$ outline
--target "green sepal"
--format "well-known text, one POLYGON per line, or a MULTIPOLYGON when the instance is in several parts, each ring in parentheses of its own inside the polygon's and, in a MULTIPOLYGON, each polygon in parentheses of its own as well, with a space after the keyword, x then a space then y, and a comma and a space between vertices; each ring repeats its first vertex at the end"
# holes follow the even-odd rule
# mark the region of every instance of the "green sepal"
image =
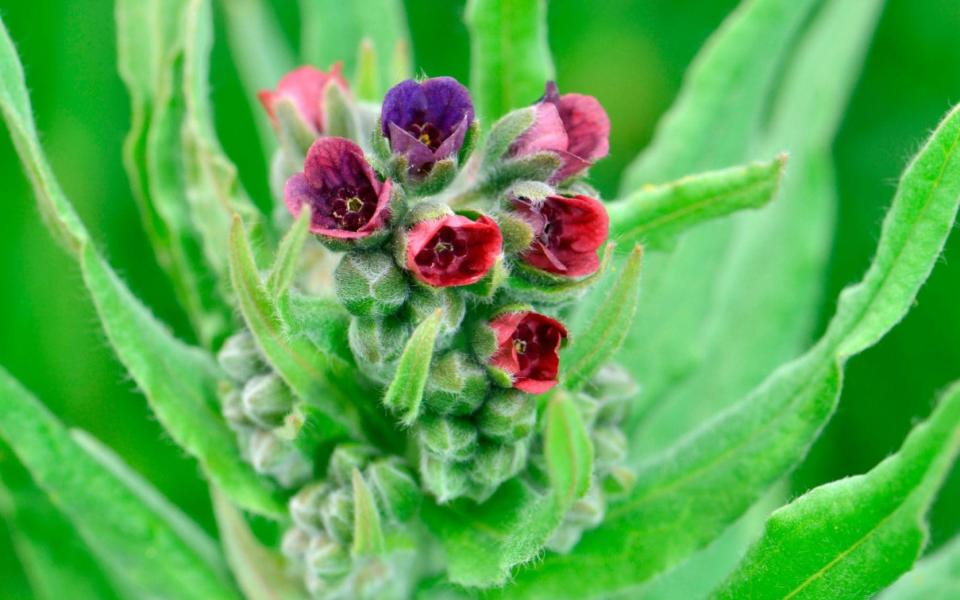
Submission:
POLYGON ((592 433, 591 438, 594 450, 594 466, 598 475, 603 476, 611 472, 613 468, 624 463, 627 457, 628 443, 625 435, 619 427, 612 425, 603 425, 595 428, 592 433))
POLYGON ((501 255, 485 275, 478 281, 470 285, 459 288, 463 291, 479 298, 484 299, 491 299, 508 278, 508 273, 501 255))
POLYGON ((305 121, 298 107, 289 97, 277 97, 273 104, 274 116, 277 126, 277 132, 281 150, 294 162, 298 161, 302 164, 308 150, 318 136, 317 132, 313 125, 305 121))
POLYGON ((335 584, 348 575, 352 567, 352 561, 348 552, 339 542, 321 533, 311 536, 305 555, 305 565, 309 575, 315 576, 327 584, 335 584))
POLYGON ((289 513, 294 523, 300 528, 309 531, 319 531, 324 527, 321 515, 321 509, 327 496, 333 490, 328 482, 314 482, 302 488, 289 500, 289 513))
POLYGON ((428 173, 421 178, 408 177, 408 188, 412 196, 429 196, 438 193, 450 184, 457 175, 458 165, 457 161, 452 158, 447 158, 438 161, 432 165, 428 173))
POLYGON ((533 432, 536 422, 537 410, 535 398, 520 391, 510 390, 493 393, 486 401, 477 416, 477 424, 480 434, 487 438, 503 444, 513 443, 528 438, 533 432))
POLYGON ((224 372, 235 382, 242 383, 258 374, 263 373, 268 369, 252 335, 248 330, 244 329, 227 338, 217 355, 217 361, 224 372))
POLYGON ((444 504, 462 496, 467 492, 470 484, 467 464, 443 460, 427 452, 421 452, 419 467, 421 481, 424 487, 440 504, 444 504))
POLYGON ((419 486, 410 473, 401 459, 393 457, 375 461, 366 468, 365 476, 377 499, 378 504, 388 522, 397 523, 408 521, 418 510, 422 501, 422 493, 419 486))
POLYGON ((481 170, 488 170, 494 167, 505 155, 514 141, 536 121, 536 107, 529 106, 524 108, 511 111, 496 121, 491 128, 486 140, 482 155, 481 170))
POLYGON ((377 382, 386 383, 391 380, 399 358, 412 328, 408 322, 391 317, 384 318, 354 317, 351 321, 348 335, 350 348, 354 355, 357 366, 366 375, 377 382))
POLYGON ((485 369, 464 352, 453 350, 434 360, 427 382, 423 399, 425 406, 434 412, 443 415, 467 415, 473 413, 483 403, 489 389, 489 382, 485 369))
POLYGON ((485 178, 480 186, 481 190, 488 195, 498 196, 505 190, 516 183, 522 181, 548 181, 551 177, 562 165, 562 158, 554 152, 543 151, 500 162, 495 165, 485 174, 485 178))
POLYGON ((257 472, 270 476, 285 488, 291 488, 305 483, 312 474, 312 464, 294 445, 280 437, 270 430, 255 430, 250 437, 250 457, 251 463, 257 472))
POLYGON ((515 213, 509 212, 503 212, 495 215, 494 217, 498 224, 503 238, 503 252, 507 255, 513 255, 521 253, 528 249, 534 238, 534 233, 533 229, 529 223, 515 213))
POLYGON ((503 444, 497 443, 487 443, 482 445, 471 463, 470 476, 473 485, 470 495, 476 502, 482 502, 489 498, 503 482, 511 478, 521 471, 526 464, 530 445, 524 441, 519 442, 503 444))
POLYGON ((342 137, 351 140, 358 141, 358 129, 355 103, 349 98, 347 90, 336 83, 331 83, 324 89, 324 109, 323 113, 324 127, 324 136, 342 137))
POLYGON ((253 377, 244 386, 242 394, 242 404, 243 410, 249 420, 263 428, 271 428, 280 426, 283 422, 284 418, 293 408, 294 398, 289 388, 277 374, 271 372, 253 377))
POLYGON ((520 260, 514 261, 508 284, 506 288, 511 296, 519 300, 549 304, 559 304, 572 301, 580 297, 603 276, 610 264, 614 247, 614 243, 609 243, 605 246, 597 272, 581 278, 570 278, 552 274, 533 267, 520 260))
POLYGON ((475 118, 468 127, 464 137, 464 141, 457 155, 457 162, 461 165, 466 165, 468 161, 475 149, 480 135, 480 122, 475 118))
POLYGON ((351 485, 353 469, 363 470, 377 455, 377 450, 371 446, 355 443, 344 443, 337 446, 330 458, 327 474, 327 478, 340 486, 351 485))
POLYGON ((354 504, 354 522, 353 539, 351 554, 354 558, 377 556, 383 554, 385 545, 380 516, 374 496, 359 470, 354 469, 352 473, 352 484, 354 504))
POLYGON ((321 517, 326 534, 332 539, 341 544, 348 544, 352 541, 354 526, 354 499, 351 487, 342 487, 333 490, 325 499, 321 507, 321 517))
POLYGON ((409 294, 409 286, 402 272, 396 265, 390 256, 382 252, 355 250, 343 255, 334 273, 335 288, 337 297, 346 309, 355 315, 363 317, 381 317, 395 314, 406 301, 409 294))
POLYGON ((403 309, 402 316, 417 325, 428 318, 435 312, 439 310, 441 314, 436 344, 439 348, 444 346, 447 339, 458 331, 466 313, 466 303, 462 296, 456 290, 443 288, 434 288, 422 285, 413 285, 406 304, 403 309))
POLYGON ((479 447, 477 427, 470 420, 453 417, 443 417, 429 414, 425 414, 419 419, 417 428, 418 438, 424 451, 443 460, 460 462, 470 460, 476 453, 479 447))

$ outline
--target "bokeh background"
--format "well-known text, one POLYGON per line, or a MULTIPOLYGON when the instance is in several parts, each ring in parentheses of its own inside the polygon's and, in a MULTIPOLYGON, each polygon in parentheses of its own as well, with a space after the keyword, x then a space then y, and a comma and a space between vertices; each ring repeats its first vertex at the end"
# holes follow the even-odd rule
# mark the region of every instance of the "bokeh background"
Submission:
MULTIPOLYGON (((7 135, 0 127, 0 362, 69 424, 88 430, 127 457, 130 464, 208 528, 213 528, 205 488, 194 466, 164 435, 106 344, 74 264, 44 230, 7 135)), ((127 94, 117 74, 113 9, 110 0, 0 0, 0 12, 20 50, 43 141, 65 190, 113 264, 139 296, 183 337, 190 338, 185 318, 177 308, 144 237, 121 160, 121 145, 130 120, 127 94)), ((960 96, 960 4, 955 0, 889 0, 834 148, 840 198, 836 233, 820 321, 829 317, 837 291, 864 271, 902 167, 940 117, 960 96)), ((592 171, 598 188, 612 196, 620 170, 650 139, 657 122, 678 91, 684 71, 708 35, 735 6, 737 0, 551 0, 549 11, 550 40, 561 88, 597 95, 613 121, 611 156, 592 171)), ((942 264, 919 296, 917 308, 883 342, 850 362, 839 411, 791 483, 794 494, 832 479, 865 471, 898 447, 911 424, 928 413, 935 393, 960 373, 960 235, 952 236, 942 264)), ((239 166, 244 183, 254 197, 266 198, 267 188, 254 118, 227 51, 222 19, 218 15, 218 39, 212 60, 212 86, 218 129, 227 152, 239 166)), ((416 68, 429 75, 450 74, 466 83, 469 47, 462 19, 462 0, 406 0, 416 68)), ((953 475, 932 514, 935 545, 960 529, 960 476, 953 475)), ((294 48, 300 43, 295 0, 273 0, 273 6, 294 48)), ((17 577, 8 539, 0 523, 0 577, 17 577)))

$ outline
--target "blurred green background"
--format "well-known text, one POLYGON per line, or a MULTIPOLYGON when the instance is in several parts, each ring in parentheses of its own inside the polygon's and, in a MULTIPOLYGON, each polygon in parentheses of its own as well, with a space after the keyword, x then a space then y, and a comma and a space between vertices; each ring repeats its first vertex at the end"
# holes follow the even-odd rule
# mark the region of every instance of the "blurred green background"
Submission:
MULTIPOLYGON (((184 509, 212 528, 205 488, 194 465, 165 436, 107 346, 73 263, 45 231, 5 131, 0 130, 0 185, 3 207, 0 227, 0 362, 68 423, 88 430, 111 446, 184 509)), ((60 180, 115 267, 159 317, 188 339, 188 328, 149 249, 121 162, 121 145, 130 121, 127 95, 117 74, 113 9, 109 0, 0 0, 0 11, 21 53, 42 137, 60 180)), ((861 275, 873 250, 882 218, 905 162, 951 104, 960 101, 960 4, 955 0, 889 0, 835 146, 840 200, 837 229, 820 320, 829 316, 838 289, 861 275)), ((708 35, 736 4, 736 0, 551 0, 549 37, 561 88, 596 95, 606 107, 613 123, 610 157, 593 170, 596 185, 611 195, 622 167, 650 140, 657 122, 679 89, 684 71, 708 35)), ((850 362, 840 410, 802 468, 793 476, 793 491, 866 470, 898 447, 912 422, 927 414, 936 391, 960 375, 960 268, 960 236, 953 235, 941 266, 921 293, 915 311, 878 346, 850 362)), ((244 183, 255 197, 266 198, 267 188, 254 118, 226 48, 220 16, 212 66, 212 86, 217 123, 226 150, 239 166, 244 183)), ((450 74, 466 82, 469 47, 462 20, 463 2, 444 0, 406 0, 417 69, 429 75, 450 74)), ((933 539, 937 544, 960 528, 960 477, 953 476, 933 515, 933 539)), ((274 8, 295 48, 299 37, 294 0, 273 0, 274 8)), ((8 577, 13 559, 5 533, 0 528, 0 577, 8 577)))

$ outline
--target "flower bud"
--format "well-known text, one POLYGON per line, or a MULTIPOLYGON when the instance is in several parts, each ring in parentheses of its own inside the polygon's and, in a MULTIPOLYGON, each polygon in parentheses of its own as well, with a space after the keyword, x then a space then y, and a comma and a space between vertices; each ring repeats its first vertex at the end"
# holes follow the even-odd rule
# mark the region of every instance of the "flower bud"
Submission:
POLYGON ((294 399, 291 391, 284 381, 274 373, 262 374, 249 380, 243 388, 242 398, 243 410, 250 419, 258 425, 265 428, 272 428, 282 425, 284 417, 292 410, 294 399))
POLYGON ((235 430, 239 428, 248 428, 253 425, 246 413, 243 406, 242 397, 242 391, 232 388, 221 392, 221 411, 225 419, 230 427, 235 430))
POLYGON ((578 499, 565 516, 563 523, 552 535, 546 544, 546 548, 559 553, 566 553, 573 549, 585 530, 597 526, 603 519, 606 508, 604 497, 594 481, 583 498, 578 499))
POLYGON ((577 278, 592 274, 600 268, 598 250, 606 241, 608 236, 609 220, 606 210, 598 200, 582 195, 569 197, 558 195, 552 195, 543 200, 519 198, 513 200, 514 209, 519 217, 527 221, 533 232, 533 240, 527 249, 519 255, 522 263, 537 270, 561 277, 577 278))
POLYGON ((504 444, 519 441, 528 437, 532 434, 536 421, 536 403, 534 399, 523 393, 512 390, 505 390, 493 394, 484 404, 477 417, 478 430, 485 437, 504 444))
POLYGON ((452 350, 434 361, 426 384, 423 399, 426 406, 431 410, 442 415, 467 415, 472 413, 483 403, 489 388, 489 381, 485 370, 465 353, 452 350))
POLYGON ((388 383, 392 378, 396 363, 410 334, 411 328, 410 324, 393 317, 379 318, 354 317, 351 321, 348 333, 349 344, 359 368, 370 378, 381 383, 388 383))
POLYGON ((559 350, 568 335, 562 323, 539 313, 524 310, 515 312, 505 312, 495 317, 489 324, 496 337, 497 349, 489 359, 489 364, 494 370, 509 376, 509 383, 515 388, 528 393, 537 394, 544 393, 556 385, 559 366, 559 350))
POLYGON ((287 559, 295 563, 301 564, 311 539, 311 533, 303 528, 294 526, 288 529, 284 534, 281 541, 281 552, 287 559))
POLYGON ((286 103, 300 122, 300 126, 308 129, 318 135, 327 132, 327 116, 324 105, 327 89, 332 85, 338 86, 343 90, 347 90, 347 84, 341 73, 341 63, 335 63, 328 73, 310 66, 299 67, 285 75, 279 82, 275 91, 264 90, 259 93, 258 97, 278 130, 283 130, 282 123, 278 122, 279 117, 280 103, 286 103))
POLYGON ((632 489, 636 482, 637 478, 636 474, 629 468, 622 466, 614 466, 603 482, 603 490, 608 497, 615 498, 623 495, 627 493, 632 489))
POLYGON ((381 252, 355 250, 344 254, 335 271, 336 296, 349 312, 358 316, 387 316, 396 312, 405 302, 409 293, 409 287, 403 274, 390 256, 381 252))
POLYGON ((473 482, 479 486, 479 493, 474 496, 477 501, 483 501, 493 493, 500 484, 509 479, 521 471, 526 464, 529 445, 523 442, 509 444, 486 444, 481 447, 471 465, 470 476, 473 482))
POLYGON ((388 179, 381 183, 358 145, 344 138, 319 138, 308 150, 303 172, 293 175, 287 182, 284 189, 285 204, 294 218, 298 217, 304 204, 311 208, 311 231, 333 249, 344 249, 358 244, 365 247, 381 243, 388 233, 387 224, 391 217, 391 204, 392 182, 388 179))
POLYGON ((420 419, 418 427, 419 431, 419 438, 425 450, 438 458, 451 461, 465 461, 473 457, 478 447, 476 426, 467 419, 451 417, 444 417, 427 414, 420 419))
POLYGON ((463 145, 467 132, 474 120, 474 109, 467 89, 451 77, 437 77, 418 82, 409 79, 396 85, 388 91, 383 101, 381 116, 381 133, 388 139, 391 150, 405 158, 411 175, 421 177, 430 171, 436 162, 454 156, 463 145))
POLYGON ((265 372, 268 368, 264 362, 254 339, 250 332, 246 330, 242 330, 227 338, 217 356, 217 360, 225 373, 233 380, 241 383, 246 381, 255 375, 265 372))
POLYGON ((291 444, 277 437, 271 430, 257 430, 250 437, 250 457, 252 465, 257 472, 269 475, 284 487, 296 487, 309 479, 312 473, 312 464, 291 444))
POLYGON ((358 443, 345 443, 337 446, 330 458, 327 477, 339 485, 344 486, 352 485, 352 473, 354 469, 363 470, 366 466, 377 454, 377 449, 358 443))
POLYGON ((574 404, 576 405, 584 423, 588 429, 592 429, 603 406, 603 402, 591 395, 585 392, 578 392, 573 397, 574 404))
POLYGON ((461 215, 448 215, 419 222, 406 232, 404 264, 406 269, 421 283, 435 287, 467 286, 479 282, 502 257, 502 238, 496 222, 484 215, 480 215, 475 221, 461 215))
POLYGON ((404 310, 404 316, 414 324, 418 324, 430 316, 439 309, 442 313, 437 342, 439 346, 444 337, 450 336, 458 331, 466 311, 466 303, 461 295, 452 290, 428 288, 423 286, 414 286, 411 292, 404 310))
POLYGON ((376 497, 378 505, 388 521, 395 523, 406 521, 418 510, 422 499, 422 493, 417 483, 400 459, 392 457, 374 462, 367 468, 366 477, 376 497))
POLYGON ((348 544, 352 539, 354 524, 354 503, 351 488, 339 488, 328 494, 321 507, 321 517, 326 534, 337 543, 348 544))
POLYGON ((463 463, 448 461, 438 458, 427 452, 422 452, 420 458, 420 473, 421 481, 425 489, 435 497, 438 503, 443 504, 464 495, 469 487, 468 467, 463 463))
POLYGON ((308 572, 319 577, 327 584, 335 583, 350 573, 352 562, 348 551, 338 542, 323 534, 312 536, 305 555, 305 562, 308 572))
POLYGON ((299 528, 314 532, 320 531, 323 527, 321 515, 321 508, 332 487, 325 482, 316 482, 302 488, 289 500, 289 511, 294 522, 299 528))
POLYGON ((625 435, 619 427, 612 425, 603 425, 595 428, 592 434, 592 438, 594 449, 594 464, 596 471, 599 475, 604 475, 610 472, 612 468, 621 464, 626 460, 628 451, 628 443, 625 435))
POLYGON ((615 363, 607 363, 589 381, 586 388, 592 395, 603 399, 603 405, 597 419, 609 423, 621 423, 626 416, 633 400, 639 392, 639 386, 626 369, 615 363))
POLYGON ((524 219, 515 213, 507 212, 497 216, 497 220, 503 237, 503 249, 506 254, 516 254, 527 250, 534 239, 534 231, 532 226, 524 219))

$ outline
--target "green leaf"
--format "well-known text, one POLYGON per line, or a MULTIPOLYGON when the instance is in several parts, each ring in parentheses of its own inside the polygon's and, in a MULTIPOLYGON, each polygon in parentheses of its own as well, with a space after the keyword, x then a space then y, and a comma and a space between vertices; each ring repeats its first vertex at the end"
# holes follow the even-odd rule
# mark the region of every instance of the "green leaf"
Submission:
POLYGON ((116 5, 118 60, 120 74, 131 95, 132 126, 124 145, 124 161, 149 239, 160 264, 171 280, 177 297, 187 314, 199 339, 210 348, 230 331, 231 315, 218 282, 216 265, 207 262, 212 252, 204 252, 204 244, 193 218, 182 160, 185 149, 182 142, 184 121, 187 108, 183 91, 185 63, 185 23, 189 0, 118 0, 116 5))
POLYGON ((395 376, 389 385, 382 403, 392 412, 399 415, 401 423, 406 426, 410 426, 418 416, 425 386, 430 370, 436 338, 443 315, 442 311, 438 309, 416 327, 405 345, 398 362, 395 376))
POLYGON ((111 573, 125 581, 128 587, 149 596, 167 598, 239 598, 230 582, 208 564, 166 519, 96 460, 81 446, 76 443, 52 414, 4 371, 0 369, 0 432, 39 486, 70 520, 99 559, 110 567, 111 573))
POLYGON ((741 402, 659 456, 643 464, 631 494, 611 505, 604 524, 585 535, 572 554, 546 557, 537 570, 519 573, 510 592, 516 598, 597 596, 641 583, 676 563, 717 536, 771 486, 801 460, 833 412, 840 391, 842 367, 847 358, 877 341, 907 313, 918 291, 935 264, 952 227, 960 200, 960 107, 950 112, 906 171, 893 204, 885 220, 875 260, 861 283, 846 289, 840 296, 837 311, 823 338, 803 356, 778 370, 741 402), (590 570, 589 582, 570 577, 570 572, 590 570))
POLYGON ((951 600, 960 596, 960 537, 955 537, 952 541, 936 552, 924 558, 909 572, 878 596, 879 600, 912 600, 920 598, 927 600, 951 600))
POLYGON ((545 449, 551 486, 547 493, 540 493, 519 478, 510 479, 489 499, 482 504, 462 499, 443 507, 428 502, 424 507, 424 518, 428 527, 440 540, 446 553, 449 581, 469 587, 486 587, 504 584, 513 566, 530 561, 540 554, 547 539, 560 523, 572 503, 587 491, 592 470, 592 446, 579 412, 569 396, 561 392, 549 398, 546 418, 545 449))
POLYGON ((573 336, 573 341, 560 362, 565 368, 562 379, 564 387, 573 390, 578 389, 592 377, 600 367, 613 357, 621 345, 634 318, 639 300, 641 266, 643 253, 641 246, 635 245, 620 274, 601 304, 595 309, 590 322, 573 336))
POLYGON ((278 246, 275 258, 266 282, 266 288, 268 293, 275 301, 279 301, 280 297, 285 294, 295 274, 304 244, 308 236, 311 219, 311 210, 308 206, 304 206, 299 217, 295 221, 278 246))
POLYGON ((333 381, 333 359, 331 355, 323 353, 304 336, 289 335, 290 329, 266 288, 257 269, 247 235, 239 216, 235 216, 231 230, 230 251, 231 277, 240 310, 260 349, 268 361, 299 398, 321 411, 328 421, 321 428, 331 440, 363 437, 356 400, 344 391, 350 380, 333 381))
POLYGON ((832 0, 824 6, 798 46, 774 106, 771 125, 760 145, 770 152, 790 150, 790 163, 778 199, 762 210, 735 216, 732 238, 713 276, 709 315, 696 338, 699 351, 689 377, 672 385, 655 399, 657 406, 635 427, 629 427, 633 453, 637 458, 670 444, 751 390, 775 367, 800 354, 813 336, 822 302, 836 209, 831 144, 882 8, 882 0, 851 2, 832 0), (776 327, 742 327, 745 322, 777 323, 776 327))
POLYGON ((647 250, 668 248, 678 235, 701 223, 750 208, 758 208, 770 202, 777 193, 787 160, 784 154, 771 161, 758 163, 685 177, 672 183, 645 187, 609 205, 611 236, 615 241, 629 245, 642 242, 647 250))
POLYGON ((354 517, 353 540, 351 552, 354 557, 365 557, 378 555, 384 552, 385 544, 379 512, 371 490, 358 470, 354 468, 352 472, 352 485, 354 501, 354 517))
POLYGON ((378 60, 378 96, 382 96, 388 88, 400 80, 411 77, 408 60, 405 69, 398 72, 394 58, 395 54, 408 55, 410 46, 409 33, 403 3, 399 0, 362 0, 346 3, 335 0, 301 0, 301 36, 302 54, 306 61, 321 68, 326 68, 336 62, 343 61, 347 73, 356 72, 358 51, 364 37, 370 40, 378 60))
POLYGON ((214 512, 219 532, 227 560, 247 600, 306 600, 307 596, 299 582, 294 580, 283 557, 275 551, 264 546, 255 536, 241 513, 215 488, 211 488, 214 512))
POLYGON ((9 528, 16 555, 23 567, 35 598, 42 600, 58 600, 65 597, 85 599, 110 599, 119 598, 110 581, 72 524, 34 483, 30 476, 17 461, 8 447, 0 441, 0 520, 5 520, 9 528))
POLYGON ((731 577, 712 595, 717 598, 860 598, 872 596, 909 570, 922 551, 928 537, 926 514, 960 450, 960 383, 946 393, 929 419, 913 429, 898 453, 886 459, 868 473, 820 486, 773 513, 767 522, 763 536, 750 550, 731 577))
POLYGON ((532 104, 543 95, 545 83, 556 76, 547 40, 545 0, 468 0, 465 17, 471 40, 471 73, 470 86, 480 123, 491 123, 511 110, 532 104))

